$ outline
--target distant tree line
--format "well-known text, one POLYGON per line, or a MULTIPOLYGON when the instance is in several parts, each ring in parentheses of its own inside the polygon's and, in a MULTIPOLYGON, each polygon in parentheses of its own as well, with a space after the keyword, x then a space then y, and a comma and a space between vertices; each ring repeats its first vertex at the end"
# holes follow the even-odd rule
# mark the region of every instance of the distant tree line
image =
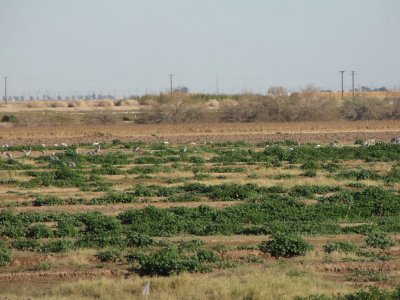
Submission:
POLYGON ((271 87, 266 95, 254 94, 245 94, 232 97, 226 95, 222 97, 217 95, 184 95, 178 94, 170 95, 166 94, 153 97, 149 96, 139 99, 140 104, 148 105, 149 107, 136 121, 140 123, 182 123, 207 121, 238 122, 266 122, 270 121, 279 122, 308 121, 337 120, 369 120, 400 119, 400 97, 384 98, 363 97, 359 96, 342 99, 325 96, 312 86, 308 86, 299 93, 288 93, 283 87, 271 87))

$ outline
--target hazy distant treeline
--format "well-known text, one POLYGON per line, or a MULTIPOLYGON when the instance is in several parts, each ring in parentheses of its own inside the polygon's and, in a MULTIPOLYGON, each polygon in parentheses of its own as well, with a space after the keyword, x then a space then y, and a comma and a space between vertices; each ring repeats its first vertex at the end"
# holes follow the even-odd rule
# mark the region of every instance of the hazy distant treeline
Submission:
POLYGON ((383 98, 365 97, 358 95, 354 98, 350 97, 342 99, 319 93, 313 89, 306 89, 301 93, 288 94, 283 88, 270 88, 268 95, 247 94, 239 95, 234 97, 221 95, 217 96, 209 95, 164 95, 156 97, 142 97, 138 103, 151 107, 135 121, 142 123, 179 123, 198 122, 210 120, 228 122, 282 121, 280 122, 301 121, 342 120, 400 119, 400 97, 383 98))

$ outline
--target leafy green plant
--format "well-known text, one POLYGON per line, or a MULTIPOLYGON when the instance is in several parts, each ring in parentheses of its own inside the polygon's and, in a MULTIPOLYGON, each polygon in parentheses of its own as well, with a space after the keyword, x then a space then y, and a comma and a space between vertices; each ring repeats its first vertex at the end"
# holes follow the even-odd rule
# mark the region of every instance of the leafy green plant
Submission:
POLYGON ((259 249, 264 252, 270 253, 273 257, 283 257, 287 258, 297 256, 305 255, 306 252, 312 248, 310 244, 307 243, 304 239, 299 236, 283 235, 275 235, 272 240, 263 242, 259 245, 259 249))
POLYGON ((126 233, 127 239, 127 245, 131 247, 144 247, 148 246, 153 245, 155 244, 155 240, 150 236, 145 234, 129 231, 126 233))
POLYGON ((6 114, 2 116, 1 121, 1 122, 5 123, 6 122, 17 122, 17 117, 15 115, 11 114, 6 114))
POLYGON ((17 239, 11 242, 13 248, 24 251, 35 251, 39 249, 40 245, 40 244, 37 240, 33 239, 29 239, 24 238, 20 239, 17 239))
POLYGON ((367 245, 374 248, 378 248, 385 249, 389 248, 395 244, 394 242, 386 233, 377 231, 373 231, 373 232, 368 233, 365 241, 367 245))
POLYGON ((28 228, 26 235, 27 237, 36 239, 41 238, 49 238, 53 236, 53 231, 49 226, 42 224, 35 224, 28 228))
POLYGON ((60 253, 66 252, 73 249, 75 246, 73 242, 69 240, 59 239, 61 240, 52 240, 48 242, 41 245, 40 250, 43 252, 47 252, 60 253))
POLYGON ((103 262, 115 262, 121 259, 122 255, 121 256, 121 251, 116 249, 109 249, 101 251, 100 251, 95 255, 103 262))
POLYGON ((12 253, 8 246, 7 247, 6 243, 0 240, 0 266, 3 266, 7 264, 8 263, 12 262, 12 253))
POLYGON ((346 253, 354 251, 358 248, 357 247, 354 243, 347 241, 334 241, 332 242, 328 242, 324 247, 324 251, 327 253, 331 253, 335 251, 338 252, 342 252, 346 253))

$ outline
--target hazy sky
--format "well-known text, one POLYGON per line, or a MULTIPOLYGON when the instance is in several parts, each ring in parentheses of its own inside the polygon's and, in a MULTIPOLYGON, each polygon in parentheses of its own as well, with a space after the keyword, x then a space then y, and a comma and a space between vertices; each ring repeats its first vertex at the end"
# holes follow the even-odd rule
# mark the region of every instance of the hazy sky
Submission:
MULTIPOLYGON (((263 93, 272 85, 281 85, 291 89, 299 89, 310 83, 325 89, 340 90, 340 70, 357 70, 356 85, 400 87, 400 0, 167 0, 0 0, 0 76, 8 76, 10 94, 26 94, 86 92, 133 94, 166 90, 169 86, 169 72, 174 74, 174 85, 188 86, 192 91, 215 92, 217 77, 220 92, 231 93, 246 90, 263 93)), ((345 72, 345 87, 349 87, 351 83, 350 72, 345 72)), ((0 94, 5 91, 1 83, 0 94)))

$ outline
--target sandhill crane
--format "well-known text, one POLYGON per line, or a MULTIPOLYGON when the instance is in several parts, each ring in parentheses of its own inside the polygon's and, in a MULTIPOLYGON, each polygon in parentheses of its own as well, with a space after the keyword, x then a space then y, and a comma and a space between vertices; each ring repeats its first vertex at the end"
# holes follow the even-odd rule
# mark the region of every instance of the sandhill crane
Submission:
POLYGON ((400 136, 396 137, 395 137, 391 139, 391 142, 395 144, 400 144, 400 136))
POLYGON ((87 153, 89 155, 96 155, 100 153, 101 151, 101 145, 97 143, 96 148, 96 149, 89 150, 87 153))
POLYGON ((25 157, 29 157, 31 155, 32 151, 31 149, 27 150, 23 149, 23 150, 25 157))
POLYGON ((13 155, 11 153, 7 152, 6 154, 9 159, 13 159, 13 155))
POLYGON ((372 146, 376 144, 376 143, 375 139, 370 139, 366 140, 363 144, 365 146, 372 146))
POLYGON ((49 156, 52 161, 58 161, 59 159, 56 155, 56 153, 54 152, 49 156))

